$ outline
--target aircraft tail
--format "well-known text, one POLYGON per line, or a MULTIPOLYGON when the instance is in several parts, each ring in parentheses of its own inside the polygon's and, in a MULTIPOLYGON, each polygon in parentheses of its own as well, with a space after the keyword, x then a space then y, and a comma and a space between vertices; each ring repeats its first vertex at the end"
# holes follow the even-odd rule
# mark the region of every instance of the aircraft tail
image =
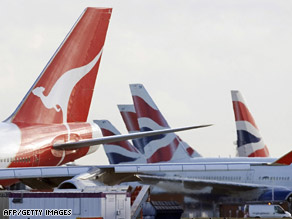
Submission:
MULTIPOLYGON (((148 163, 165 162, 174 162, 180 160, 185 160, 195 156, 201 156, 194 151, 191 147, 184 142, 175 134, 171 133, 172 134, 160 135, 152 137, 147 137, 142 139, 144 148, 145 154, 148 163)), ((131 84, 130 87, 138 120, 140 131, 161 130, 159 129, 170 128, 167 122, 150 96, 142 84, 131 84)))
MULTIPOLYGON (((120 142, 108 143, 103 145, 107 156, 109 160, 110 164, 129 163, 146 163, 146 160, 144 156, 132 145, 131 145, 129 141, 118 141, 120 142)), ((104 136, 109 136, 122 134, 107 120, 94 120, 94 124, 95 122, 100 128, 103 135, 104 136)))
POLYGON ((47 124, 77 122, 86 122, 95 84, 104 44, 112 9, 108 8, 86 8, 57 50, 36 81, 13 114, 5 122, 29 124, 47 124))
MULTIPOLYGON (((134 105, 118 105, 119 110, 123 120, 129 133, 139 132, 140 131, 139 127, 138 120, 134 105)), ((142 138, 137 138, 139 139, 133 139, 132 141, 134 146, 143 154, 145 153, 144 151, 144 147, 142 138)))
POLYGON ((269 152, 267 147, 264 143, 262 136, 261 136, 258 128, 255 123, 254 119, 248 109, 240 92, 238 91, 231 91, 231 93, 235 118, 237 131, 237 149, 239 157, 269 157, 269 152))

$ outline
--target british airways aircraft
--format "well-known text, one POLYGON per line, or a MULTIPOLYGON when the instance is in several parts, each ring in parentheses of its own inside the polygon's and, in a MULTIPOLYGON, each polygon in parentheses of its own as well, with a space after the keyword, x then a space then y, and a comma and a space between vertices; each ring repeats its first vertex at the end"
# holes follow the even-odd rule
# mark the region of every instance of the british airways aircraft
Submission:
MULTIPOLYGON (((97 150, 97 145, 104 143, 135 138, 147 135, 152 135, 190 129, 198 127, 189 127, 178 129, 139 133, 114 136, 103 138, 97 125, 96 124, 87 122, 88 115, 98 70, 100 63, 107 31, 112 11, 110 8, 86 8, 53 56, 24 98, 12 115, 4 121, 0 123, 0 168, 48 166, 58 166, 67 163, 91 153, 97 150)), ((0 185, 5 186, 15 183, 18 179, 8 179, 0 181, 0 185)))

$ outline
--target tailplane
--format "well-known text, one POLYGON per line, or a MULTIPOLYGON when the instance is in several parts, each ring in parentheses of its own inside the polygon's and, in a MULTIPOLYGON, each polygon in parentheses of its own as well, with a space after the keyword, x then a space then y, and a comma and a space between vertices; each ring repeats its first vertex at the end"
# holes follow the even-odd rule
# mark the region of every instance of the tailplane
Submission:
POLYGON ((235 117, 237 133, 237 151, 239 157, 269 157, 269 152, 267 147, 265 144, 257 126, 256 125, 254 119, 249 111, 241 94, 239 91, 231 91, 233 106, 234 113, 235 117))
POLYGON ((98 70, 101 58, 106 35, 112 10, 108 8, 87 8, 80 17, 53 56, 25 97, 16 110, 5 122, 29 124, 47 124, 77 122, 86 122, 91 101, 98 70))

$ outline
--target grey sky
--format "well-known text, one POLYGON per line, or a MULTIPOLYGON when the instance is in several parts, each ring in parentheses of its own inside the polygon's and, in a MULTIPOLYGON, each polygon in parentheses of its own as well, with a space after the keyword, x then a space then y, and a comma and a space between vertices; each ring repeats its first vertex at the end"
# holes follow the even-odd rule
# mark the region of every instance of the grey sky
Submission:
MULTIPOLYGON (((23 1, 9 0, 2 0, 0 4, 0 79, 1 83, 0 92, 1 104, 0 114, 3 121, 11 114, 24 96, 85 7, 89 6, 100 7, 113 7, 113 11, 92 103, 89 119, 109 119, 122 133, 126 132, 116 105, 132 103, 128 83, 143 83, 171 126, 175 127, 207 123, 214 123, 213 127, 179 134, 182 138, 197 150, 204 156, 211 157, 235 155, 235 147, 233 143, 236 139, 235 125, 232 108, 230 90, 236 89, 241 91, 268 147, 272 156, 278 157, 291 150, 292 114, 292 64, 291 60, 292 42, 292 1, 242 1, 174 0, 170 1, 164 0, 118 0, 114 1, 84 0, 52 0, 48 1, 30 0, 23 1)), ((102 150, 98 150, 90 159, 83 159, 80 163, 107 163, 102 150)))

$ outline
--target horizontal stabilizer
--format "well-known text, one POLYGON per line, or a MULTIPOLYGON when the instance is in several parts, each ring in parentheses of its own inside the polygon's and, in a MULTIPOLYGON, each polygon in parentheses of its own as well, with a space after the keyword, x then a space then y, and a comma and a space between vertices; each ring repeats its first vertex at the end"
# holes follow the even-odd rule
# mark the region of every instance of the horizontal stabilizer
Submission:
POLYGON ((58 150, 70 150, 75 149, 92 146, 102 144, 110 143, 138 138, 151 136, 170 133, 175 132, 184 131, 194 129, 202 128, 207 127, 212 125, 209 124, 207 125, 192 126, 180 128, 166 129, 150 131, 120 135, 108 136, 99 138, 83 140, 74 142, 68 142, 60 144, 57 144, 53 145, 53 148, 58 150))

